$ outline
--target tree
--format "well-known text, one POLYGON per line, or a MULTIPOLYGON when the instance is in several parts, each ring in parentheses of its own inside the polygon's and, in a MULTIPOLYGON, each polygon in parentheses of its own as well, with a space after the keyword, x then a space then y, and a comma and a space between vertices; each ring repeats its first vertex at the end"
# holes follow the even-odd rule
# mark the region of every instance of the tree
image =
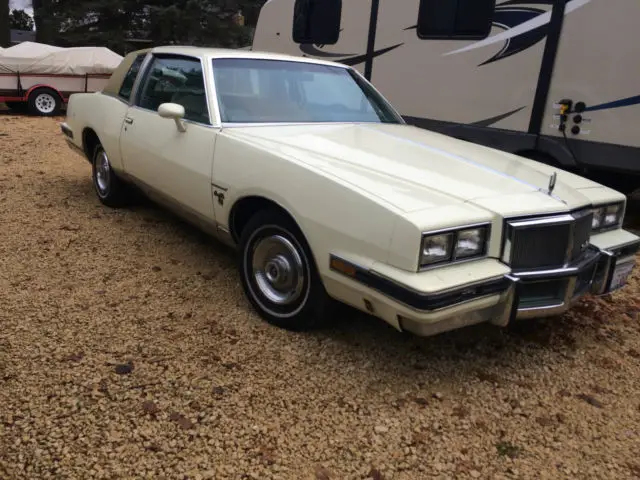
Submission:
POLYGON ((139 47, 141 40, 143 46, 173 44, 234 47, 249 45, 251 27, 264 0, 32 0, 36 29, 36 41, 70 47, 85 45, 105 46, 121 54, 139 47), (238 25, 234 20, 234 16, 241 9, 246 19, 246 25, 238 25))
POLYGON ((9 13, 9 0, 0 0, 0 47, 10 47, 10 36, 9 13))
POLYGON ((62 5, 62 0, 32 0, 32 5, 34 12, 34 19, 36 30, 36 41, 42 43, 46 43, 50 44, 54 42, 59 25, 58 16, 58 8, 62 5))
POLYGON ((12 10, 9 18, 10 28, 20 30, 33 30, 34 22, 32 18, 23 10, 14 9, 12 10))

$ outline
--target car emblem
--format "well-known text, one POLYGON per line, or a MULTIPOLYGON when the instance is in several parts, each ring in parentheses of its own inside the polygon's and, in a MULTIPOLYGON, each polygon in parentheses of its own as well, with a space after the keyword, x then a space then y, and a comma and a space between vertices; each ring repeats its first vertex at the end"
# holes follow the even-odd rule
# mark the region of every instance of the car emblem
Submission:
POLYGON ((555 171, 551 176, 549 182, 548 190, 548 194, 551 195, 554 189, 556 184, 557 174, 555 171))

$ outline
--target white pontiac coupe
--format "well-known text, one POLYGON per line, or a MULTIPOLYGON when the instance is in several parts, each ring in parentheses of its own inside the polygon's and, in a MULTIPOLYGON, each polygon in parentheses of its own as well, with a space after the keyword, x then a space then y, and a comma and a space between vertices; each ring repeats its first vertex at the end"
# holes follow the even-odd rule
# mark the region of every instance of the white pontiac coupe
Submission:
POLYGON ((133 187, 239 250, 239 273, 246 295, 259 314, 274 325, 293 330, 311 329, 329 316, 329 307, 341 302, 381 318, 399 330, 425 336, 484 321, 505 327, 512 320, 560 314, 586 293, 603 294, 622 287, 633 268, 640 238, 621 228, 627 200, 622 194, 576 175, 540 163, 408 125, 379 92, 354 69, 341 64, 297 57, 247 51, 186 47, 164 47, 128 53, 103 92, 72 94, 62 130, 69 144, 91 162, 94 187, 100 202, 110 207, 126 206, 133 187))

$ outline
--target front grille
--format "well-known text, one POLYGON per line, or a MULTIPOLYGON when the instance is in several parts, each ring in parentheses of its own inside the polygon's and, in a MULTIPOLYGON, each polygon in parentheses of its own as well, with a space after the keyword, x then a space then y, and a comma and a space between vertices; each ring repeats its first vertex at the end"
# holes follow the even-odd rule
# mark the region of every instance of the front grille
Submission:
POLYGON ((589 209, 577 213, 538 218, 518 220, 511 220, 506 223, 503 256, 503 260, 515 270, 527 270, 560 268, 582 256, 585 252, 590 234, 592 213, 589 209))
POLYGON ((574 214, 575 221, 574 226, 572 248, 570 259, 573 261, 579 258, 584 254, 589 242, 590 235, 592 228, 592 222, 593 212, 590 210, 585 211, 574 214))

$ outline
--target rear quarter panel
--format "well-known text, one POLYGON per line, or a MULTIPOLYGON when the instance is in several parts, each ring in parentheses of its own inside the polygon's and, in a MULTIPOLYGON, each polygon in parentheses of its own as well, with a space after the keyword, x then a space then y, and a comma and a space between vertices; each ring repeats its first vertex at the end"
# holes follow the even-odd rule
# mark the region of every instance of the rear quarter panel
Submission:
POLYGON ((67 115, 66 122, 74 133, 74 143, 85 151, 90 158, 93 152, 87 152, 83 134, 89 129, 96 133, 109 158, 112 168, 117 171, 123 171, 123 166, 119 143, 122 124, 128 109, 128 105, 124 101, 113 96, 99 92, 95 93, 80 93, 71 95, 67 109, 67 115))

